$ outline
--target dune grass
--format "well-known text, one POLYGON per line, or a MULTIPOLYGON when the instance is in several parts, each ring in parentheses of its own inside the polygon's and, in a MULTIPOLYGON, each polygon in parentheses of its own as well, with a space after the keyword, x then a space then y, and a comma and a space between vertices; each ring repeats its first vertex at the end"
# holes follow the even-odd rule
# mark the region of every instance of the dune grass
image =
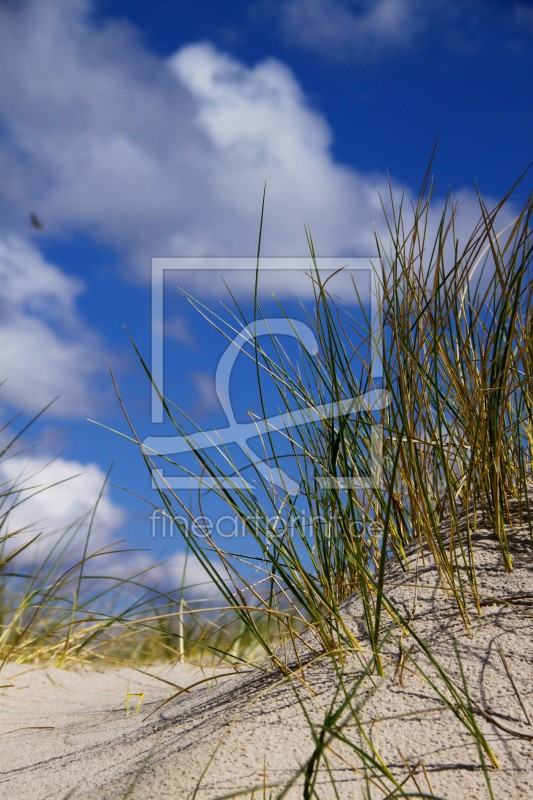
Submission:
MULTIPOLYGON (((530 520, 533 366, 530 198, 509 225, 499 231, 498 224, 511 192, 490 212, 479 197, 480 220, 459 251, 456 240, 457 210, 449 202, 437 222, 431 208, 431 188, 426 180, 416 206, 409 210, 390 199, 387 242, 378 241, 384 333, 382 347, 383 379, 373 385, 371 363, 356 363, 359 356, 325 283, 309 236, 311 278, 315 289, 314 331, 321 350, 299 370, 292 369, 274 335, 271 342, 278 359, 256 339, 253 347, 260 381, 270 380, 277 389, 281 411, 293 412, 374 392, 387 393, 387 405, 381 416, 379 453, 372 433, 378 421, 371 411, 332 420, 325 417, 286 435, 301 483, 297 498, 274 487, 256 470, 261 493, 212 489, 241 521, 259 554, 263 579, 259 591, 237 567, 233 556, 206 529, 197 534, 181 522, 183 538, 242 622, 279 667, 278 658, 258 621, 268 619, 270 632, 291 638, 300 627, 311 627, 327 652, 357 645, 339 613, 342 601, 356 590, 363 598, 367 628, 376 648, 376 668, 380 670, 378 646, 386 588, 386 564, 391 560, 404 563, 406 545, 415 541, 434 556, 443 585, 451 591, 467 629, 466 599, 478 597, 470 514, 465 528, 459 522, 466 512, 483 511, 498 540, 505 570, 513 570, 508 544, 509 499, 519 501, 519 518, 530 520), (283 524, 296 517, 303 495, 312 519, 322 520, 310 539, 302 529, 297 540, 272 525, 272 515, 283 524), (359 473, 372 454, 380 475, 372 486, 347 492, 341 477, 359 473), (328 488, 317 488, 319 478, 329 478, 328 488), (442 521, 448 521, 448 537, 442 537, 442 521)), ((202 473, 216 480, 224 461, 228 478, 243 474, 221 447, 218 461, 206 451, 196 451, 202 473)), ((171 520, 189 513, 181 498, 168 484, 160 489, 160 502, 171 520)), ((190 433, 173 405, 162 397, 166 414, 180 435, 190 433)), ((146 452, 128 417, 136 441, 150 470, 157 469, 157 453, 146 452)), ((281 470, 284 464, 273 450, 274 467, 281 470)), ((256 297, 256 317, 264 318, 256 297)), ((163 459, 179 469, 180 465, 166 455, 163 459)))
MULTIPOLYGON (((197 587, 187 583, 186 572, 175 592, 164 592, 157 589, 148 569, 124 578, 114 577, 108 563, 132 552, 120 541, 95 549, 92 544, 95 515, 109 479, 108 475, 94 504, 82 517, 61 530, 49 530, 49 523, 43 526, 37 518, 30 528, 16 528, 12 521, 18 507, 25 503, 31 510, 32 498, 53 488, 43 480, 38 469, 29 475, 24 468, 19 476, 0 484, 0 667, 7 662, 53 664, 58 667, 69 667, 81 664, 143 664, 179 658, 190 661, 226 659, 233 649, 237 659, 242 650, 248 650, 247 632, 235 629, 218 613, 204 614, 188 596, 197 587)), ((24 423, 18 415, 3 425, 0 461, 20 457, 40 443, 28 434, 39 418, 46 413, 46 409, 24 423)))
MULTIPOLYGON (((85 519, 87 543, 82 559, 57 577, 58 560, 42 564, 34 575, 23 575, 11 568, 24 545, 16 546, 17 531, 9 530, 9 507, 18 489, 3 487, 0 532, 6 557, 1 571, 24 586, 16 600, 3 597, 0 658, 20 660, 45 659, 64 665, 83 659, 133 657, 139 660, 212 657, 257 662, 262 655, 285 676, 296 675, 307 659, 326 653, 339 671, 339 691, 319 730, 312 728, 316 751, 302 769, 306 797, 316 797, 315 777, 333 739, 349 746, 368 769, 371 783, 385 796, 410 796, 366 741, 346 735, 341 723, 350 713, 358 686, 342 682, 342 665, 347 653, 361 653, 361 644, 343 614, 343 602, 355 592, 362 600, 365 640, 371 643, 361 674, 384 675, 383 641, 392 628, 413 639, 431 666, 435 692, 476 740, 490 796, 489 768, 499 765, 473 714, 467 685, 457 686, 391 599, 387 579, 391 562, 408 570, 407 553, 414 548, 433 557, 441 582, 452 598, 467 633, 471 624, 472 606, 481 614, 474 536, 479 513, 497 540, 503 570, 512 571, 511 527, 518 522, 529 525, 532 546, 533 353, 531 195, 506 226, 499 221, 515 203, 515 185, 495 208, 488 209, 479 196, 479 219, 467 240, 458 245, 456 229, 460 210, 448 201, 439 218, 434 212, 428 172, 416 204, 408 208, 391 195, 386 204, 387 238, 377 240, 375 267, 382 303, 383 335, 379 342, 383 378, 373 380, 369 315, 354 286, 354 302, 369 325, 353 339, 321 270, 309 233, 309 263, 315 301, 308 321, 319 344, 319 354, 307 357, 302 345, 303 366, 296 371, 273 334, 267 347, 256 338, 253 349, 261 398, 267 380, 277 391, 280 412, 294 413, 364 395, 386 398, 378 416, 372 408, 333 419, 326 415, 287 434, 286 441, 301 490, 297 497, 275 486, 255 467, 260 492, 216 487, 222 462, 229 481, 244 474, 225 449, 196 452, 200 473, 216 480, 212 491, 241 522, 256 550, 253 558, 226 548, 209 532, 177 523, 188 551, 201 562, 221 596, 220 608, 207 614, 191 607, 183 591, 179 597, 150 593, 145 575, 117 582, 95 594, 82 591, 98 553, 90 554, 91 518, 85 519), (100 611, 105 593, 120 591, 129 598, 119 612, 105 617, 100 611), (290 523, 298 516, 303 496, 310 518, 317 521, 312 533, 290 523), (346 487, 344 478, 374 469, 370 483, 355 490, 346 487), (257 571, 250 581, 250 564, 257 571)), ((158 500, 170 520, 182 519, 192 512, 163 478, 158 500)), ((145 448, 117 388, 133 442, 151 472, 163 458, 145 448)), ((168 398, 160 395, 167 418, 180 436, 190 434, 190 422, 168 398)), ((272 450, 273 468, 282 472, 287 454, 272 450)), ((257 295, 252 323, 266 320, 257 295)), ((21 439, 17 433, 10 439, 2 457, 21 439)), ((433 796, 427 783, 417 796, 433 796)), ((149 367, 136 350, 149 380, 149 367)))
MULTIPOLYGON (((468 683, 457 685, 391 599, 386 577, 391 562, 408 569, 406 553, 414 548, 433 557, 441 584, 453 599, 466 633, 470 630, 472 607, 481 613, 474 540, 478 519, 495 532, 503 571, 513 571, 510 538, 515 524, 527 524, 532 545, 533 356, 531 196, 505 226, 500 220, 514 203, 516 186, 491 210, 479 196, 479 219, 467 240, 458 245, 456 230, 460 213, 450 200, 436 219, 428 173, 416 204, 410 209, 388 197, 387 240, 377 239, 376 273, 382 300, 384 334, 379 345, 384 377, 375 384, 370 360, 361 360, 362 348, 350 340, 345 323, 321 271, 310 233, 310 278, 314 286, 313 331, 319 344, 319 355, 307 358, 302 345, 303 367, 295 371, 274 334, 267 348, 256 338, 253 349, 261 398, 267 379, 278 391, 280 413, 315 408, 374 392, 387 395, 379 420, 371 409, 333 419, 325 416, 287 435, 300 485, 298 497, 271 484, 260 469, 254 471, 261 492, 216 487, 222 462, 227 480, 244 475, 222 446, 216 456, 197 450, 199 471, 214 480, 213 491, 241 521, 256 550, 254 559, 224 548, 207 529, 199 533, 181 522, 182 539, 206 570, 249 638, 285 676, 297 673, 306 659, 323 652, 341 666, 346 653, 362 649, 343 613, 343 601, 356 591, 363 603, 365 634, 372 646, 362 671, 384 675, 382 648, 384 632, 395 629, 415 642, 426 661, 412 664, 476 741, 490 797, 490 770, 499 763, 479 725, 470 700, 468 683), (303 528, 288 529, 290 520, 296 518, 303 493, 311 519, 320 520, 310 536, 303 528), (361 473, 371 463, 376 471, 370 484, 356 490, 347 489, 343 477, 361 473), (258 567, 262 579, 251 582, 245 566, 258 567)), ((339 694, 319 730, 313 730, 317 749, 302 770, 305 797, 317 796, 314 781, 328 742, 337 738, 350 746, 370 771, 372 784, 383 782, 379 796, 409 796, 373 750, 347 738, 337 724, 350 708, 355 694, 339 680, 339 694)), ((159 491, 161 505, 170 519, 182 518, 189 512, 181 498, 163 478, 159 491)), ((144 447, 123 405, 132 435, 150 472, 163 460, 179 470, 181 464, 144 447)), ((166 415, 179 435, 191 434, 190 423, 168 399, 160 395, 166 415)), ((272 449, 273 469, 281 472, 286 455, 272 449)), ((267 322, 256 295, 255 321, 267 322)), ((417 796, 432 796, 428 780, 417 796)), ((141 353, 137 352, 147 376, 151 375, 141 353)), ((235 329, 229 324, 227 336, 231 341, 235 329)), ((233 319, 243 318, 238 305, 233 319)))

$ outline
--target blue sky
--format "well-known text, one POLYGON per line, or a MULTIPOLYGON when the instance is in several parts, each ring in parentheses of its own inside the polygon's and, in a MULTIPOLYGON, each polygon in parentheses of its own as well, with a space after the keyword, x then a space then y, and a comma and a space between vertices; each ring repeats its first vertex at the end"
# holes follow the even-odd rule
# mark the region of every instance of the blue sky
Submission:
MULTIPOLYGON (((18 522, 54 528, 90 507, 109 464, 114 461, 113 480, 149 497, 152 490, 137 453, 115 436, 86 422, 88 416, 122 430, 126 429, 107 373, 110 364, 142 436, 150 434, 150 393, 123 326, 147 355, 150 347, 150 259, 155 256, 252 256, 256 249, 263 185, 268 186, 263 249, 266 256, 303 256, 307 251, 303 224, 310 225, 319 255, 374 255, 374 230, 383 225, 378 190, 385 191, 389 175, 396 191, 415 196, 437 138, 434 174, 441 199, 450 188, 463 207, 464 231, 475 216, 475 183, 489 203, 504 193, 531 160, 533 3, 524 1, 320 0, 257 0, 230 3, 123 0, 5 0, 0 6, 0 375, 5 380, 0 397, 0 421, 19 411, 28 416, 61 395, 40 426, 45 441, 38 450, 2 465, 2 478, 39 470, 55 455, 57 460, 40 475, 56 480, 77 473, 79 477, 28 504, 18 522), (32 212, 42 222, 42 231, 29 224, 32 212)), ((178 291, 176 283, 169 283, 165 338, 173 399, 206 427, 222 424, 214 388, 214 367, 225 345, 178 291)), ((124 536, 132 546, 148 548, 135 562, 140 566, 162 556, 170 572, 181 564, 175 543, 151 542, 147 508, 116 488, 107 491, 99 517, 99 544, 124 536)), ((188 276, 186 288, 209 304, 220 303, 220 284, 200 273, 188 276)), ((266 288, 291 303, 301 289, 284 276, 266 288)))

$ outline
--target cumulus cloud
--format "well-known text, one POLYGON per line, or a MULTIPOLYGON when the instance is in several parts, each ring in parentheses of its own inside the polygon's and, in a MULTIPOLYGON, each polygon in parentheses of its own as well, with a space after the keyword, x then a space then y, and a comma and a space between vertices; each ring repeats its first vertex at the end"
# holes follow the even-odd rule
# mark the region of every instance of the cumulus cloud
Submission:
MULTIPOLYGON (((332 133, 324 117, 310 105, 292 71, 274 58, 248 66, 206 42, 186 45, 166 60, 147 51, 126 22, 93 20, 89 0, 58 0, 52 4, 26 0, 19 4, 0 5, 0 70, 11 77, 0 85, 0 106, 3 110, 0 150, 7 177, 0 188, 0 201, 6 221, 14 230, 30 208, 39 208, 50 234, 81 230, 116 248, 133 276, 147 280, 151 255, 255 255, 263 187, 267 185, 267 202, 262 251, 264 255, 307 255, 304 223, 309 225, 319 255, 375 255, 374 232, 383 219, 378 187, 386 194, 387 177, 369 174, 336 162, 331 151, 332 133)), ((290 0, 280 5, 303 37, 318 28, 324 36, 373 37, 391 41, 399 36, 411 38, 427 23, 427 4, 417 0, 386 0, 352 5, 331 0, 290 0), (307 14, 305 26, 297 21, 301 13, 307 14)), ((287 280, 284 291, 299 290, 299 284, 287 280)))
MULTIPOLYGON (((309 224, 319 255, 375 255, 375 225, 383 223, 378 187, 385 188, 385 176, 365 174, 336 162, 331 152, 332 135, 326 120, 310 106, 291 70, 272 58, 248 67, 206 42, 185 46, 167 60, 150 54, 125 22, 95 22, 88 0, 57 0, 53 4, 27 0, 14 4, 0 4, 0 72, 11 78, 0 82, 0 168, 5 168, 0 186, 0 205, 4 226, 14 234, 0 239, 0 378, 7 378, 2 391, 4 401, 22 410, 36 411, 60 393, 55 412, 72 416, 94 412, 98 368, 103 362, 101 344, 76 316, 76 299, 83 287, 46 262, 36 248, 22 238, 28 234, 28 210, 37 207, 51 235, 81 230, 117 248, 138 278, 148 279, 150 255, 252 255, 256 252, 262 191, 266 180, 268 196, 262 254, 282 256, 307 254, 303 223, 309 224)), ((383 0, 360 6, 355 24, 364 32, 369 26, 388 36, 415 30, 425 14, 416 0, 383 0)), ((261 290, 302 296, 302 275, 286 269, 283 281, 275 274, 261 276, 261 290)), ((331 0, 289 0, 283 8, 307 9, 317 25, 331 0)), ((472 194, 465 193, 462 221, 466 230, 478 213, 472 194)), ((352 6, 336 3, 330 29, 350 28, 336 23, 335 13, 355 15, 352 6)), ((179 341, 190 343, 183 323, 177 319, 169 331, 179 341)), ((199 275, 203 291, 221 284, 199 275)), ((406 191, 405 208, 412 197, 406 191)))
POLYGON ((117 248, 136 275, 146 279, 151 255, 253 255, 256 250, 263 185, 267 184, 264 254, 306 254, 304 222, 310 225, 320 252, 334 254, 348 249, 359 254, 374 252, 373 223, 382 216, 376 186, 384 183, 383 176, 366 175, 335 162, 330 150, 331 132, 324 118, 310 106, 290 69, 270 58, 249 68, 206 42, 187 46, 166 60, 150 54, 123 22, 93 22, 86 0, 59 0, 53 3, 28 1, 0 6, 0 70, 11 77, 0 86, 2 116, 1 161, 7 176, 0 189, 1 212, 12 230, 26 222, 29 208, 38 208, 50 235, 83 229, 94 237, 117 248))
POLYGON ((189 593, 193 594, 200 597, 211 596, 215 593, 219 596, 212 581, 197 557, 192 554, 181 551, 174 553, 164 564, 156 568, 162 572, 162 576, 167 584, 171 581, 177 586, 188 587, 189 593))
MULTIPOLYGON (((145 280, 149 277, 149 258, 154 255, 252 255, 256 253, 262 192, 266 181, 267 205, 263 244, 264 255, 306 255, 304 223, 310 226, 319 254, 374 255, 374 226, 383 219, 377 188, 386 189, 386 176, 369 174, 336 162, 331 151, 332 133, 325 119, 309 103, 292 71, 274 58, 248 66, 206 42, 187 45, 166 59, 149 52, 127 22, 93 18, 90 0, 57 0, 53 3, 23 0, 16 4, 0 4, 0 71, 11 78, 0 83, 0 168, 4 177, 0 190, 0 209, 5 226, 15 231, 27 222, 29 208, 38 208, 50 235, 81 230, 117 249, 132 275, 145 280)), ((412 42, 434 17, 458 22, 462 6, 440 2, 430 5, 420 0, 286 0, 276 6, 292 41, 336 53, 345 46, 396 47, 412 42)), ((480 0, 467 0, 468 9, 483 9, 480 0)))
MULTIPOLYGON (((222 596, 214 583, 196 556, 177 549, 177 541, 173 540, 177 550, 169 556, 159 561, 150 553, 141 551, 128 553, 126 557, 113 555, 100 560, 106 573, 118 579, 127 579, 136 575, 149 586, 162 592, 176 593, 182 590, 188 599, 216 601, 220 603, 222 596)), ((173 543, 169 541, 169 548, 173 543)))
MULTIPOLYGON (((28 234, 28 210, 37 208, 51 236, 80 230, 116 248, 132 274, 147 281, 151 255, 252 255, 256 252, 262 191, 267 183, 267 204, 262 253, 267 256, 307 255, 304 224, 309 224, 319 255, 375 255, 374 233, 383 216, 377 187, 386 187, 386 176, 367 174, 336 162, 331 151, 332 134, 324 117, 310 106, 291 70, 272 58, 248 67, 207 42, 185 46, 166 60, 147 51, 132 28, 122 21, 95 21, 89 0, 24 1, 0 4, 0 73, 10 77, 0 83, 0 210, 4 227, 14 233, 0 242, 0 274, 5 281, 0 329, 0 367, 5 377, 4 398, 21 409, 35 411, 60 392, 57 413, 79 415, 93 403, 96 365, 102 355, 98 340, 76 319, 75 302, 82 286, 64 275, 22 238, 28 234)), ((414 33, 425 14, 418 0, 381 0, 360 5, 355 24, 392 38, 399 31, 414 33)), ((301 282, 292 275, 281 282, 278 276, 260 283, 262 290, 301 294, 301 282)), ((299 0, 298 7, 316 15, 316 25, 333 0, 299 0)), ((178 319, 171 332, 182 342, 188 333, 178 319)), ((355 15, 352 6, 336 3, 337 13, 355 15)), ((202 290, 220 285, 203 279, 202 290)), ((406 191, 405 207, 412 196, 406 191)))
MULTIPOLYGON (((58 556, 61 551, 60 538, 65 544, 69 538, 65 531, 91 513, 102 487, 105 476, 100 467, 93 463, 86 464, 62 458, 49 459, 40 455, 16 455, 0 461, 0 486, 3 492, 9 489, 11 502, 7 520, 7 529, 10 533, 19 532, 11 541, 14 550, 39 534, 39 538, 16 558, 18 564, 39 563, 58 545, 58 556)), ((90 548, 92 552, 109 544, 116 534, 116 530, 125 520, 125 511, 112 501, 106 488, 96 510, 90 548)), ((82 556, 87 529, 86 524, 74 537, 68 548, 69 562, 82 556)))
MULTIPOLYGON (((8 513, 4 533, 15 534, 6 541, 7 546, 4 556, 29 543, 15 558, 16 568, 34 569, 41 566, 49 556, 49 567, 53 565, 60 571, 76 563, 83 557, 87 534, 94 507, 106 477, 98 465, 60 458, 49 459, 39 455, 16 455, 0 462, 0 492, 9 491, 10 509, 4 501, 3 511, 8 513)), ((167 540, 169 545, 177 548, 169 557, 159 560, 150 552, 143 550, 123 551, 118 531, 127 519, 126 510, 113 501, 106 486, 94 514, 87 555, 99 553, 87 566, 86 575, 106 575, 115 580, 127 580, 133 578, 161 591, 173 592, 183 588, 188 598, 220 601, 220 594, 202 565, 194 555, 178 550, 179 537, 167 540)))
POLYGON ((0 397, 0 410, 5 403, 22 411, 33 413, 40 410, 57 396, 57 400, 53 407, 53 413, 67 417, 76 417, 93 410, 98 401, 98 374, 102 372, 103 351, 99 338, 82 323, 76 309, 77 296, 83 291, 83 284, 61 272, 55 265, 48 263, 33 245, 16 236, 0 237, 0 382, 4 381, 0 397))
MULTIPOLYGON (((101 342, 80 320, 75 304, 83 286, 46 261, 28 240, 28 212, 36 208, 49 236, 81 232, 116 248, 133 277, 147 281, 151 255, 255 255, 263 185, 268 184, 263 250, 264 255, 306 255, 304 222, 310 226, 319 254, 374 255, 374 224, 383 218, 377 188, 386 186, 386 179, 337 163, 331 152, 332 133, 325 119, 309 102, 291 70, 273 58, 248 66, 206 42, 185 46, 166 60, 147 51, 133 28, 122 22, 94 19, 90 0, 22 0, 0 3, 0 74, 10 77, 0 82, 0 214, 4 233, 0 242, 0 379, 4 376, 3 399, 20 410, 35 411, 60 392, 56 413, 77 416, 94 410, 96 376, 102 360, 101 342)), ((287 32, 306 46, 342 49, 364 41, 376 49, 409 46, 429 22, 423 0, 378 0, 373 3, 334 3, 330 0, 288 0, 280 4, 287 32)), ((103 474, 98 466, 69 461, 13 458, 1 465, 0 482, 18 478, 45 486, 80 472, 82 476, 37 494, 11 511, 11 525, 33 531, 59 529, 90 508, 100 490, 103 474)), ((100 506, 95 544, 107 545, 112 530, 123 521, 123 512, 105 494, 100 506)), ((461 217, 466 231, 478 211, 472 193, 462 195, 466 213, 461 217)), ((193 378, 204 403, 213 401, 212 387, 200 371, 193 378)), ((182 555, 176 553, 161 570, 162 580, 180 572, 182 555)), ((188 343, 188 333, 180 319, 173 319, 168 331, 179 341, 188 343)), ((280 294, 299 284, 276 277, 276 288, 280 294)), ((151 557, 138 556, 137 568, 151 564, 151 557)), ((40 540, 36 547, 49 548, 54 537, 40 540)), ((193 561, 193 578, 201 577, 193 561)), ((406 208, 412 196, 406 191, 406 208)))

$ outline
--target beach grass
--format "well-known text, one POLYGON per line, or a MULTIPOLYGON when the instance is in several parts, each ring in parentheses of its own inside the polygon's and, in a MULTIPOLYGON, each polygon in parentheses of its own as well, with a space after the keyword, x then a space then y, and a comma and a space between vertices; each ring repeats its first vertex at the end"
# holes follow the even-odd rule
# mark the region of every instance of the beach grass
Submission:
MULTIPOLYGON (((194 608, 183 586, 179 597, 150 591, 148 574, 119 580, 87 592, 92 566, 102 554, 91 552, 91 515, 75 524, 76 536, 82 528, 87 541, 81 560, 62 571, 62 544, 30 576, 17 571, 17 555, 34 543, 8 527, 12 502, 31 502, 31 492, 22 496, 17 485, 1 486, 0 531, 3 552, 2 573, 8 580, 1 599, 0 657, 5 660, 53 662, 63 667, 84 661, 223 659, 275 669, 287 679, 307 686, 304 665, 316 658, 328 658, 338 675, 338 691, 319 726, 309 720, 315 749, 293 780, 303 780, 303 797, 317 797, 317 770, 328 770, 328 755, 338 744, 349 750, 367 776, 369 797, 433 797, 429 777, 418 769, 419 793, 403 786, 415 774, 407 764, 404 779, 392 773, 359 724, 358 688, 369 675, 379 679, 392 669, 386 641, 403 636, 417 651, 405 649, 407 669, 417 672, 478 744, 480 764, 491 796, 490 771, 500 766, 483 730, 458 653, 455 672, 441 663, 394 600, 389 583, 391 565, 408 572, 413 555, 431 559, 444 592, 451 599, 466 636, 482 607, 478 571, 480 539, 475 536, 480 525, 493 531, 503 572, 513 572, 513 529, 527 525, 532 546, 533 351, 531 196, 523 201, 523 178, 491 209, 479 198, 479 217, 466 240, 457 241, 461 210, 450 199, 438 213, 428 170, 415 205, 408 207, 391 193, 383 203, 387 234, 377 239, 373 273, 379 283, 383 333, 375 343, 367 306, 352 287, 360 318, 367 321, 353 338, 321 269, 309 231, 309 275, 315 299, 308 319, 319 346, 313 357, 302 347, 303 366, 296 371, 273 333, 267 346, 256 339, 249 353, 256 362, 259 396, 276 389, 280 413, 292 414, 365 395, 382 398, 379 415, 371 409, 334 418, 325 414, 286 434, 283 454, 271 450, 272 468, 282 474, 288 451, 301 488, 297 497, 273 484, 252 464, 261 491, 252 493, 238 486, 244 472, 222 446, 214 456, 200 449, 196 453, 200 473, 215 480, 211 491, 242 524, 254 546, 254 556, 227 549, 209 531, 178 522, 186 549, 203 567, 222 598, 216 609, 194 608), (358 633, 345 612, 346 601, 355 594, 361 599, 362 625, 358 633), (298 515, 303 496, 311 519, 318 520, 312 532, 288 524, 298 515), (343 680, 343 663, 355 654, 362 670, 355 683, 343 680), (374 468, 368 483, 351 491, 344 478, 374 468), (105 616, 106 592, 126 597, 121 609, 105 616), (377 345, 382 366, 379 380, 373 379, 372 356, 377 345), (233 488, 216 488, 223 463, 233 488)), ((179 463, 146 449, 115 383, 129 429, 126 434, 151 473, 163 459, 179 469, 179 463)), ((164 478, 158 491, 161 509, 173 521, 193 512, 164 478)), ((169 399, 159 394, 167 418, 179 436, 191 434, 190 422, 169 399)), ((271 787, 267 775, 254 796, 283 797, 293 786, 271 787)), ((6 458, 21 441, 26 427, 7 438, 1 457, 6 458)), ((266 319, 256 293, 252 323, 266 319)), ((145 375, 151 380, 149 366, 136 348, 145 375)), ((235 319, 243 314, 236 304, 235 319)))
MULTIPOLYGON (((219 620, 219 614, 204 620, 187 596, 196 586, 185 583, 173 594, 159 591, 150 577, 150 569, 126 577, 114 577, 105 566, 108 560, 127 556, 130 551, 121 540, 95 549, 92 544, 95 515, 108 481, 107 477, 93 506, 87 513, 61 530, 50 530, 37 519, 29 528, 15 528, 10 521, 21 503, 31 507, 33 496, 55 487, 44 482, 37 469, 30 476, 23 467, 19 476, 0 484, 0 662, 50 664, 60 667, 71 667, 86 663, 105 665, 131 663, 143 664, 186 657, 191 661, 218 653, 219 658, 231 652, 237 633, 227 631, 227 621, 219 620)), ((2 428, 3 442, 0 459, 19 459, 38 445, 38 441, 28 435, 32 427, 47 409, 24 423, 18 416, 8 421, 2 428)), ((246 649, 246 632, 241 631, 240 636, 246 649)))
MULTIPOLYGON (((278 659, 257 620, 266 617, 276 637, 291 637, 299 627, 311 627, 328 652, 356 645, 344 625, 340 606, 356 590, 364 601, 366 626, 377 651, 386 589, 386 567, 392 560, 403 564, 406 547, 414 542, 434 557, 442 581, 456 601, 457 611, 468 629, 467 598, 477 599, 476 562, 472 539, 477 511, 482 513, 497 537, 505 570, 513 570, 508 539, 511 499, 517 503, 513 519, 530 520, 532 418, 531 209, 531 198, 501 231, 498 225, 516 187, 490 211, 479 197, 479 219, 467 241, 458 250, 456 228, 460 211, 449 200, 437 221, 431 207, 431 186, 426 179, 415 207, 407 209, 390 197, 387 241, 377 240, 384 335, 380 344, 383 376, 374 386, 371 363, 355 364, 359 356, 323 279, 310 235, 310 275, 315 291, 313 332, 319 343, 319 356, 309 357, 303 370, 295 371, 285 358, 275 336, 271 336, 277 359, 257 339, 253 344, 260 382, 268 378, 277 389, 281 410, 290 412, 337 403, 374 391, 388 398, 380 420, 379 479, 358 491, 346 491, 339 476, 351 476, 376 453, 372 432, 377 420, 363 411, 357 424, 349 415, 333 420, 325 416, 287 436, 301 481, 297 500, 255 471, 263 495, 238 488, 218 491, 219 499, 239 518, 260 555, 263 580, 260 591, 239 572, 234 559, 206 529, 195 535, 184 523, 180 530, 191 552, 198 558, 226 601, 275 663, 278 659), (284 536, 271 522, 296 517, 303 492, 312 518, 322 521, 311 536, 284 536), (317 489, 318 478, 330 479, 328 489, 317 489), (447 537, 442 536, 442 522, 447 524, 447 537), (323 522, 334 522, 334 532, 323 522)), ((227 462, 227 481, 243 473, 221 446, 218 461, 201 449, 196 454, 202 472, 216 480, 222 462, 227 462)), ((172 520, 191 514, 169 484, 160 487, 161 505, 172 520)), ((179 434, 189 434, 171 402, 161 396, 165 412, 179 434)), ((146 451, 128 416, 132 434, 150 471, 157 469, 156 453, 146 451)), ((282 472, 282 459, 273 449, 274 467, 282 472)), ((165 455, 164 460, 179 469, 180 464, 165 455)), ((147 375, 149 366, 137 351, 147 375)), ((258 297, 255 312, 262 319, 258 297)))

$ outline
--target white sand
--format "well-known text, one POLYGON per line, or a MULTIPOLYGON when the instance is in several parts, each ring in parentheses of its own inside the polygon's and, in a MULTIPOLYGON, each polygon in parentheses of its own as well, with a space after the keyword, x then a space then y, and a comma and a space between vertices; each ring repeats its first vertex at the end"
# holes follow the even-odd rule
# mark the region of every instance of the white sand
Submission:
MULTIPOLYGON (((309 759, 315 746, 302 708, 317 725, 323 719, 339 683, 330 659, 322 657, 307 664, 302 672, 312 692, 300 681, 253 670, 184 693, 147 717, 171 691, 169 686, 134 670, 70 672, 8 665, 0 674, 1 733, 0 795, 21 800, 74 797, 78 800, 116 800, 127 797, 139 800, 211 800, 240 790, 245 798, 277 797, 279 790, 252 793, 254 786, 286 784, 309 759), (134 713, 138 697, 130 697, 130 715, 125 713, 128 684, 130 692, 144 692, 139 713, 134 713)), ((396 569, 390 574, 397 584, 391 594, 403 615, 414 613, 412 626, 421 633, 446 669, 462 683, 454 646, 455 641, 476 712, 474 717, 494 751, 503 769, 488 769, 495 798, 533 798, 533 727, 527 721, 526 712, 533 719, 533 586, 532 549, 526 528, 513 530, 514 573, 505 574, 491 534, 479 532, 478 568, 484 616, 472 615, 472 636, 468 637, 454 607, 438 582, 430 560, 423 567, 411 558, 412 572, 405 574, 396 569), (516 684, 514 688, 503 663, 497 641, 516 684)), ((385 647, 386 676, 366 680, 353 700, 361 727, 354 726, 352 717, 344 735, 371 754, 371 741, 407 793, 425 792, 449 800, 477 800, 490 797, 476 745, 464 726, 405 661, 398 671, 400 652, 417 651, 414 640, 394 634, 385 647)), ((322 760, 314 798, 385 798, 394 784, 366 783, 371 774, 357 754, 337 741, 327 749, 328 766, 337 783, 336 795, 322 760)), ((345 605, 345 617, 367 651, 359 600, 353 599, 345 605)), ((175 666, 161 676, 184 686, 201 678, 194 667, 175 666)), ((344 682, 350 688, 362 673, 359 660, 352 655, 344 665, 344 682)), ((301 798, 303 781, 299 777, 284 797, 301 798)), ((420 652, 416 661, 435 676, 420 652)))

